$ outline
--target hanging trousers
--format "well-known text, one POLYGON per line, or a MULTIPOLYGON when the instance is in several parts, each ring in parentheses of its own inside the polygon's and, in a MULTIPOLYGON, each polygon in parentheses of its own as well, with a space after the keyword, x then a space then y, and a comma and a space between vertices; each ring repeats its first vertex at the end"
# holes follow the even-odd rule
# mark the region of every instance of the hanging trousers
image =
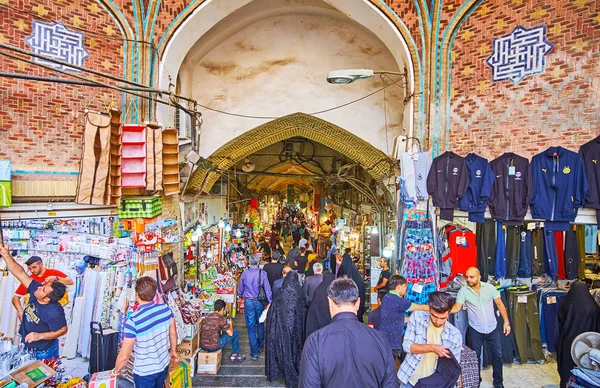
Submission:
POLYGON ((566 291, 553 290, 551 291, 547 291, 542 294, 542 308, 544 316, 544 324, 546 333, 547 349, 550 352, 556 352, 556 345, 558 338, 558 322, 557 313, 560 306, 566 296, 566 291))
POLYGON ((564 253, 565 267, 566 279, 573 280, 578 278, 579 266, 580 257, 576 231, 571 229, 571 230, 565 232, 565 249, 564 253))
POLYGON ((522 228, 520 235, 520 257, 518 269, 518 278, 530 278, 532 275, 532 233, 524 228, 522 228))
POLYGON ((513 279, 518 277, 518 272, 520 257, 520 227, 512 226, 508 226, 506 232, 506 257, 507 267, 506 276, 504 276, 508 279, 513 279))
POLYGON ((486 282, 488 281, 488 276, 493 273, 495 263, 496 251, 496 239, 495 222, 492 220, 488 220, 483 223, 476 223, 476 230, 477 260, 477 267, 481 274, 481 281, 486 282))
POLYGON ((501 221, 497 221, 497 226, 496 233, 497 231, 496 248, 496 257, 494 271, 494 275, 496 279, 503 278, 506 276, 507 265, 506 258, 506 234, 501 221))
POLYGON ((513 324, 521 363, 526 363, 529 357, 536 360, 546 360, 542 348, 540 333, 540 324, 536 293, 533 291, 511 291, 511 308, 514 319, 513 324))
POLYGON ((100 205, 104 205, 106 200, 105 196, 110 163, 109 159, 110 155, 111 117, 91 112, 86 114, 83 141, 83 148, 76 200, 77 203, 100 205))
POLYGON ((576 225, 576 231, 577 239, 579 250, 579 257, 578 276, 581 280, 585 278, 585 268, 586 254, 585 231, 585 225, 576 225))
POLYGON ((545 273, 552 277, 558 277, 558 258, 556 248, 554 231, 545 230, 543 231, 544 239, 544 273, 545 273))
POLYGON ((565 255, 564 248, 565 250, 564 237, 564 231, 554 231, 557 256, 558 272, 558 279, 566 279, 565 262, 565 255))
POLYGON ((534 229, 531 233, 531 252, 532 272, 532 276, 542 276, 544 273, 544 243, 543 231, 540 229, 534 229))

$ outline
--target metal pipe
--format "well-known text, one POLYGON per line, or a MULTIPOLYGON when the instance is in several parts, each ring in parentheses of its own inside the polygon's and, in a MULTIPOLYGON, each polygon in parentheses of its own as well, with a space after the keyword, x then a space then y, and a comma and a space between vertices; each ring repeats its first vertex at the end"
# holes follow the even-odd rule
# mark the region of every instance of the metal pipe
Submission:
POLYGON ((236 171, 236 175, 260 175, 265 176, 282 177, 297 178, 320 179, 325 179, 325 176, 319 175, 297 174, 289 174, 277 173, 257 171, 258 172, 252 172, 236 171))

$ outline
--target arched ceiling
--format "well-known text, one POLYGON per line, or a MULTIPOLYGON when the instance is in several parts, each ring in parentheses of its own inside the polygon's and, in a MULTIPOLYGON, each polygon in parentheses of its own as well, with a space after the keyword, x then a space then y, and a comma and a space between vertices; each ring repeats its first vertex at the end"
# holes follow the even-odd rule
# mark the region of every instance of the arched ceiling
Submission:
MULTIPOLYGON (((272 145, 291 138, 301 137, 323 145, 338 153, 348 160, 358 164, 380 183, 394 174, 391 160, 382 152, 364 140, 333 124, 313 116, 301 113, 295 113, 256 127, 222 146, 208 158, 218 171, 208 171, 200 168, 194 173, 188 186, 191 191, 208 192, 219 177, 219 171, 226 171, 237 165, 249 156, 258 152, 272 145)), ((303 174, 307 168, 305 164, 300 171, 296 166, 286 167, 283 163, 281 169, 287 168, 295 174, 303 174)), ((307 173, 314 173, 316 169, 311 166, 307 173)))

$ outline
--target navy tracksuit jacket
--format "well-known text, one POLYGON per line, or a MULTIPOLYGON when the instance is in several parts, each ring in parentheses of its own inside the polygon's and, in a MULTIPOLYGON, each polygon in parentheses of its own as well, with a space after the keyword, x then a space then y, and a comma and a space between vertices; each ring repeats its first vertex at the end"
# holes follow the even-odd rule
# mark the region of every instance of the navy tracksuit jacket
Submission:
POLYGON ((459 200, 459 208, 464 211, 469 212, 469 221, 485 223, 484 215, 495 177, 494 173, 489 165, 488 160, 471 152, 465 157, 465 161, 467 168, 469 180, 469 185, 464 196, 459 200))
POLYGON ((583 160, 579 154, 561 147, 550 147, 545 151, 536 155, 532 159, 531 166, 533 178, 533 196, 531 200, 531 211, 533 218, 551 221, 568 222, 574 222, 579 208, 583 206, 588 187, 583 160))

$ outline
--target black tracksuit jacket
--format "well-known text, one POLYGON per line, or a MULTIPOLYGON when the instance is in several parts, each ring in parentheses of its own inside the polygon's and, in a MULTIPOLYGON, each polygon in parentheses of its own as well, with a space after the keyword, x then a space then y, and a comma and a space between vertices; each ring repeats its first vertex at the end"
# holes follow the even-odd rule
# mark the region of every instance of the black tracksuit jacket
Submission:
POLYGON ((491 215, 494 219, 502 220, 509 225, 516 225, 522 222, 527 212, 530 199, 532 195, 532 177, 528 159, 513 153, 506 153, 489 163, 494 173, 495 178, 491 194, 488 202, 491 215), (509 167, 514 165, 514 174, 509 175, 509 167))
POLYGON ((464 158, 450 151, 447 151, 433 160, 432 165, 427 178, 427 186, 428 192, 432 197, 433 205, 439 207, 441 212, 459 208, 459 199, 464 196, 469 185, 469 180, 467 167, 464 158))

